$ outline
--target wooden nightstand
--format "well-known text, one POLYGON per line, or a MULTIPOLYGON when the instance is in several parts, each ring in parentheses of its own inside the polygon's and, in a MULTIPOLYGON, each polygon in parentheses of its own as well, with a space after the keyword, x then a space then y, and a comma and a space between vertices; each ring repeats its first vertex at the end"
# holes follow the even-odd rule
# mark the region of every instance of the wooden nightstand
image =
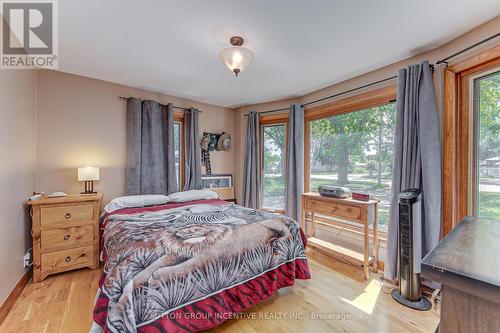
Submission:
POLYGON ((31 206, 32 220, 33 254, 33 282, 40 282, 49 275, 79 268, 88 267, 96 270, 99 266, 99 226, 100 204, 102 197, 101 192, 94 195, 82 195, 78 194, 55 198, 43 197, 37 200, 27 202, 31 206))

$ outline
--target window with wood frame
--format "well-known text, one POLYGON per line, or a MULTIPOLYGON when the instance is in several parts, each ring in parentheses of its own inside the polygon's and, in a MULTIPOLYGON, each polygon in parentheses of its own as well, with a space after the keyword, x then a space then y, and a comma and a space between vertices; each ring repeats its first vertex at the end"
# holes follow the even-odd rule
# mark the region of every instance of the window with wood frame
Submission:
POLYGON ((445 71, 444 76, 445 99, 444 103, 443 172, 443 234, 445 235, 465 216, 476 216, 496 219, 500 219, 500 178, 497 174, 497 162, 500 162, 500 139, 500 46, 496 46, 458 63, 448 67, 445 71))
POLYGON ((261 168, 262 200, 261 209, 270 211, 284 213, 285 205, 285 184, 287 137, 288 114, 279 114, 281 115, 262 116, 260 119, 261 161, 261 168))
POLYGON ((351 191, 365 193, 380 200, 378 218, 379 225, 382 231, 387 227, 390 206, 395 120, 395 86, 387 87, 308 110, 306 114, 305 168, 306 190, 317 191, 319 185, 329 184, 348 187, 351 191))
POLYGON ((471 78, 472 94, 472 141, 471 160, 473 164, 472 172, 470 176, 473 192, 470 199, 470 205, 475 216, 494 219, 500 221, 500 66, 486 72, 480 73, 478 77, 471 78))
POLYGON ((174 145, 175 163, 176 175, 179 186, 179 190, 182 190, 184 185, 184 163, 185 163, 183 147, 184 147, 184 134, 183 136, 184 128, 184 114, 181 112, 174 112, 174 145))

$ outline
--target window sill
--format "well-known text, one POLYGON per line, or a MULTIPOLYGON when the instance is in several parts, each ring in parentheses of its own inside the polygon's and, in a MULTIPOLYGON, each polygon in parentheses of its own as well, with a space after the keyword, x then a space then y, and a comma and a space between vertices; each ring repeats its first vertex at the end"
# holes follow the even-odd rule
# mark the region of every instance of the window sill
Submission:
POLYGON ((261 210, 272 213, 285 214, 285 210, 283 209, 266 208, 261 208, 261 210))

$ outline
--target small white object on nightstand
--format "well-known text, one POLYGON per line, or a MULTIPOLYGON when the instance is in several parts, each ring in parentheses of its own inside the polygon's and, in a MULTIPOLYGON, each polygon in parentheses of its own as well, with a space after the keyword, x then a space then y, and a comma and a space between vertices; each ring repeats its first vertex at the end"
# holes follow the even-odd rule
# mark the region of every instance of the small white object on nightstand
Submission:
POLYGON ((54 192, 50 194, 47 196, 52 198, 55 197, 62 197, 67 196, 67 194, 63 192, 54 192))

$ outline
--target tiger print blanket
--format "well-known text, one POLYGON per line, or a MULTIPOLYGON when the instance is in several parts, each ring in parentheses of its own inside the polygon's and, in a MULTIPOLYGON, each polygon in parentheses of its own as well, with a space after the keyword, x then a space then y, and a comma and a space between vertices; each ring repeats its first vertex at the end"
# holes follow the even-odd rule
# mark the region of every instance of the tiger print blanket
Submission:
POLYGON ((280 288, 294 284, 295 278, 306 279, 310 278, 302 233, 297 222, 284 216, 246 208, 219 200, 205 200, 181 205, 164 205, 147 208, 120 210, 102 218, 102 234, 103 256, 105 261, 99 296, 95 305, 94 320, 106 332, 194 332, 218 325, 234 314, 244 310, 270 296, 280 288))

